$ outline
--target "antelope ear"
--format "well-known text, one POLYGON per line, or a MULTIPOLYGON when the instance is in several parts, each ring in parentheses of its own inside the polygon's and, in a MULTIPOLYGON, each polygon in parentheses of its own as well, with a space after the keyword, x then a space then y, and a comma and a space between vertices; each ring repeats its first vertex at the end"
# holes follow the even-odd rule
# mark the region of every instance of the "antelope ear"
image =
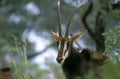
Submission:
POLYGON ((51 32, 53 37, 55 38, 53 39, 59 40, 59 36, 54 32, 51 32))
POLYGON ((74 41, 83 35, 88 31, 86 30, 85 32, 81 32, 72 36, 70 39, 72 40, 70 41, 74 41))
POLYGON ((80 33, 73 35, 70 39, 72 40, 70 41, 75 41, 77 39, 82 35, 83 35, 83 32, 80 32, 80 33))

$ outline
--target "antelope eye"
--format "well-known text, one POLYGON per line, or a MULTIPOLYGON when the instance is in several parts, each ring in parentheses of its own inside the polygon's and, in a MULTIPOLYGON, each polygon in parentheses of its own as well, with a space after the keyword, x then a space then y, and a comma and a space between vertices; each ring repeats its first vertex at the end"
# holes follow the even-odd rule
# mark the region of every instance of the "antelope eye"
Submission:
POLYGON ((67 48, 70 47, 70 42, 68 40, 67 44, 67 48))
POLYGON ((57 43, 57 48, 59 45, 59 41, 57 41, 56 45, 57 43))

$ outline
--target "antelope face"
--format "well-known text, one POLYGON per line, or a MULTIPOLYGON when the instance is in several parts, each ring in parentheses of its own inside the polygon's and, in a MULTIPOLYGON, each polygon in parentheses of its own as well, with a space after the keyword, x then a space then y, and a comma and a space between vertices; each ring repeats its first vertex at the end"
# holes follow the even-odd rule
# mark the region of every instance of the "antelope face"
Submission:
POLYGON ((58 54, 56 59, 58 63, 61 63, 65 58, 68 53, 72 43, 73 42, 69 40, 71 39, 63 37, 59 37, 59 35, 55 34, 57 33, 52 32, 53 37, 57 40, 57 46, 58 54))
POLYGON ((61 41, 57 41, 57 45, 58 55, 56 59, 58 63, 61 63, 65 58, 66 57, 67 57, 69 50, 69 49, 71 46, 70 47, 71 43, 70 45, 71 42, 63 40, 61 41))
POLYGON ((69 53, 73 42, 83 34, 83 33, 76 34, 73 36, 69 38, 67 37, 62 37, 58 35, 54 32, 52 32, 53 37, 57 40, 57 46, 58 54, 56 59, 58 63, 61 63, 63 60, 64 62, 64 60, 67 56, 69 53))
POLYGON ((53 39, 54 37, 57 41, 57 43, 58 55, 56 59, 57 59, 58 63, 61 63, 65 58, 68 53, 69 55, 70 49, 71 47, 73 42, 82 35, 84 34, 82 32, 74 35, 70 38, 68 37, 69 33, 69 27, 73 16, 76 12, 78 9, 82 4, 78 5, 73 11, 67 23, 66 28, 66 32, 64 37, 62 34, 62 27, 61 26, 62 22, 61 24, 60 13, 60 1, 58 0, 58 21, 59 31, 59 35, 54 32, 52 32, 53 39))

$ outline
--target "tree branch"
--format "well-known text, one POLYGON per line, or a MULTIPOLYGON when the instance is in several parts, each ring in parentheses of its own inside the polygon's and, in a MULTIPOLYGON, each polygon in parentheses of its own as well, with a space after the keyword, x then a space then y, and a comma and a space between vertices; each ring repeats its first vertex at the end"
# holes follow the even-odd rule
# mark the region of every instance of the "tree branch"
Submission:
POLYGON ((35 57, 35 56, 39 56, 38 55, 43 53, 48 50, 48 47, 46 47, 46 48, 39 52, 35 53, 33 53, 27 56, 27 59, 31 59, 35 57))
POLYGON ((96 35, 95 34, 90 28, 87 22, 86 21, 86 20, 88 16, 91 12, 93 7, 93 2, 92 4, 91 0, 86 11, 83 15, 82 20, 84 26, 88 31, 89 35, 94 39, 96 39, 96 35))
POLYGON ((93 39, 96 43, 96 46, 97 50, 103 52, 105 48, 104 45, 104 36, 103 38, 102 33, 104 33, 105 29, 104 25, 105 27, 104 22, 102 18, 100 18, 101 14, 101 12, 99 11, 95 19, 96 20, 95 25, 95 32, 92 31, 92 29, 90 29, 90 27, 87 22, 87 18, 90 13, 91 13, 93 6, 93 4, 91 0, 87 9, 82 18, 82 21, 85 28, 87 29, 89 34, 93 39))
POLYGON ((102 36, 102 33, 106 32, 105 31, 105 24, 103 19, 99 17, 101 16, 101 14, 100 10, 97 14, 96 19, 95 28, 96 40, 95 39, 96 43, 96 46, 97 50, 102 51, 103 52, 105 48, 104 42, 105 40, 104 36, 102 36))
POLYGON ((96 17, 96 21, 95 25, 96 27, 95 28, 95 32, 97 35, 97 40, 104 40, 104 36, 103 38, 102 33, 106 32, 105 31, 105 27, 103 25, 103 20, 99 17, 101 16, 101 12, 99 11, 96 17))
POLYGON ((27 55, 27 59, 31 59, 38 55, 42 54, 46 51, 53 45, 56 43, 51 43, 50 45, 46 46, 47 47, 42 50, 42 51, 35 53, 33 53, 29 55, 27 55))

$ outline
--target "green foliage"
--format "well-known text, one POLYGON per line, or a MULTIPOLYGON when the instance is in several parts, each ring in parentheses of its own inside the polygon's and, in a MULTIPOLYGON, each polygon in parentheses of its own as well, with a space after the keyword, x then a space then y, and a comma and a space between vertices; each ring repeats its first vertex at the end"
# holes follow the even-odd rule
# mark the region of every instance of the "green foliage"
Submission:
POLYGON ((13 35, 14 41, 14 46, 12 47, 16 48, 16 51, 13 52, 18 52, 16 53, 12 53, 13 51, 8 54, 10 54, 10 61, 8 65, 11 69, 12 68, 14 78, 17 79, 34 79, 32 78, 40 79, 38 78, 45 79, 46 78, 46 74, 48 74, 48 71, 43 69, 41 69, 40 70, 39 65, 36 64, 27 60, 27 50, 26 52, 27 45, 26 41, 23 39, 19 39, 19 40, 14 36, 13 35), (14 56, 17 55, 17 58, 14 56))
POLYGON ((62 70, 61 65, 57 63, 58 64, 54 63, 50 63, 49 65, 51 69, 53 72, 55 79, 65 79, 65 77, 62 70))
POLYGON ((113 62, 117 62, 115 61, 120 60, 120 28, 115 28, 113 29, 108 32, 104 33, 104 36, 106 37, 105 44, 105 48, 106 46, 105 52, 113 62))
POLYGON ((103 79, 119 79, 120 78, 120 74, 119 76, 120 73, 119 71, 120 69, 120 62, 117 62, 114 64, 110 62, 106 62, 106 65, 105 63, 104 68, 101 74, 102 78, 103 79))

